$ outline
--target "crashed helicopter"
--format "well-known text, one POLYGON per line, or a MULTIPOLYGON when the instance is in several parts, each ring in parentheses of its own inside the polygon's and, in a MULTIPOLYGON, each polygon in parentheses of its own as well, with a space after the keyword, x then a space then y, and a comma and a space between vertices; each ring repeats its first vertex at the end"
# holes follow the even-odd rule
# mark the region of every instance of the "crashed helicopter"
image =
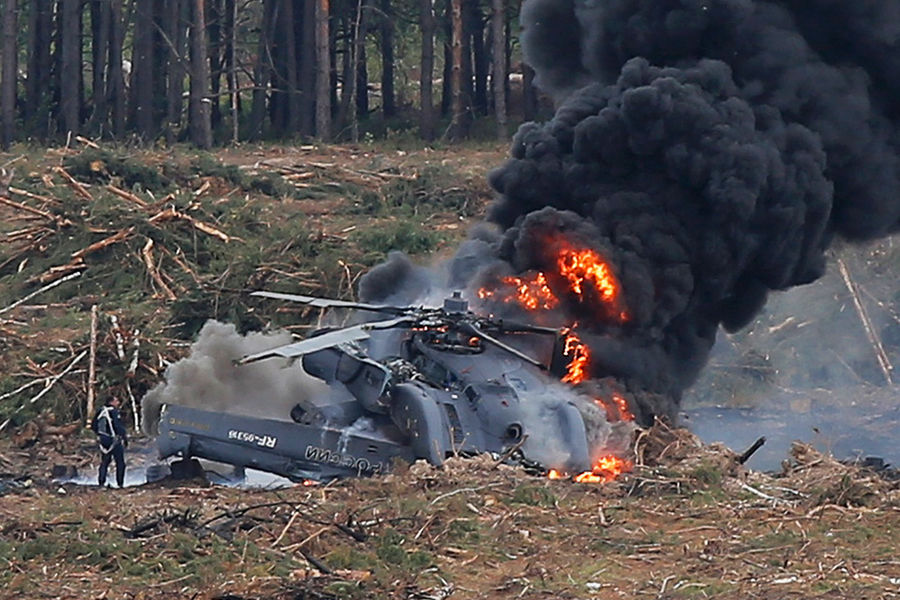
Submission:
POLYGON ((578 394, 559 380, 567 365, 561 348, 566 344, 566 330, 507 321, 475 314, 457 291, 438 308, 377 305, 258 290, 253 296, 300 303, 322 309, 348 309, 382 317, 343 328, 319 330, 307 339, 240 357, 234 367, 277 357, 299 360, 305 372, 327 383, 327 392, 293 407, 289 420, 265 419, 168 404, 161 408, 158 439, 160 457, 201 458, 274 473, 299 482, 386 473, 396 458, 411 462, 421 458, 437 466, 452 454, 494 453, 546 471, 573 473, 589 471, 595 463, 578 394), (544 363, 521 348, 552 347, 550 360, 544 363))

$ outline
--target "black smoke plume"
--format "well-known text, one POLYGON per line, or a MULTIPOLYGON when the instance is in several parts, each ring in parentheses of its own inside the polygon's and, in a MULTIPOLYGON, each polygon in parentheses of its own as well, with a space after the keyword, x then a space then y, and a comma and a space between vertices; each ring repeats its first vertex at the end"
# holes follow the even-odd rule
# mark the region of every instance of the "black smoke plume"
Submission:
MULTIPOLYGON (((591 349, 590 370, 595 377, 614 377, 628 388, 642 421, 675 414, 683 391, 695 381, 721 326, 732 331, 748 324, 764 304, 769 292, 812 282, 825 272, 825 251, 834 237, 865 241, 892 233, 900 222, 900 196, 897 128, 900 117, 900 1, 795 0, 779 2, 743 0, 525 0, 521 17, 525 58, 535 69, 539 86, 559 103, 557 113, 548 123, 523 125, 514 138, 510 159, 489 177, 499 195, 487 217, 500 231, 466 242, 459 255, 467 261, 453 285, 479 285, 487 272, 523 273, 545 268, 547 240, 559 236, 600 252, 613 265, 630 318, 623 324, 576 305, 566 306, 566 320, 576 321, 591 349)), ((380 299, 379 286, 368 286, 369 299, 380 299)))

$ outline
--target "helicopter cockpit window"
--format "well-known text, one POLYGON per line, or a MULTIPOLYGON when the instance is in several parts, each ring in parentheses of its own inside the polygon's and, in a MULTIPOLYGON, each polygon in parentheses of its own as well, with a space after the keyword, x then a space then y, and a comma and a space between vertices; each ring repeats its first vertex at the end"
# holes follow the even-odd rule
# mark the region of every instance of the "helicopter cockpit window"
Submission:
POLYGON ((506 379, 513 388, 518 391, 527 391, 528 387, 525 382, 521 379, 517 377, 511 377, 507 376, 506 379))
POLYGON ((458 379, 454 373, 439 363, 424 355, 419 355, 413 360, 413 364, 427 381, 438 386, 448 388, 458 385, 458 379))
POLYGON ((509 399, 511 395, 510 388, 502 384, 492 383, 481 383, 467 386, 464 390, 464 394, 470 402, 476 402, 481 398, 509 399))

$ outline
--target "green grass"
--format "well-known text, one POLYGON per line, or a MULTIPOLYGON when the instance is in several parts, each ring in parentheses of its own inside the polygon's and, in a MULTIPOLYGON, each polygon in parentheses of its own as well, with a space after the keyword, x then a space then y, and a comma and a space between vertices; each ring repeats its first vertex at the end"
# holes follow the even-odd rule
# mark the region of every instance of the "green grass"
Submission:
POLYGON ((521 504, 531 506, 538 506, 546 508, 552 508, 557 506, 558 499, 549 488, 545 486, 531 485, 525 485, 517 486, 512 495, 507 501, 512 504, 521 504))

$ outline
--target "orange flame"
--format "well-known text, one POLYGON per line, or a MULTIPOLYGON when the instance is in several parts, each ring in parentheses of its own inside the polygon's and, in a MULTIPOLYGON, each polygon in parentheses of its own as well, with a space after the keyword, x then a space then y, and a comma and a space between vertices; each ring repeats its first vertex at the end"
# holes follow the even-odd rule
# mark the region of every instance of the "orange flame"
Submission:
MULTIPOLYGON (((585 302, 586 283, 594 288, 602 301, 616 318, 622 321, 628 320, 627 312, 616 306, 619 293, 619 285, 612 273, 611 267, 596 251, 589 249, 576 250, 565 246, 557 253, 556 260, 557 273, 568 286, 569 291, 577 296, 580 302, 585 302)), ((510 276, 502 278, 501 282, 513 289, 502 292, 487 288, 482 288, 477 292, 480 299, 496 298, 506 303, 515 302, 530 311, 541 310, 553 310, 559 303, 559 299, 550 286, 547 276, 544 272, 537 272, 529 278, 510 276)))
POLYGON ((604 301, 613 302, 618 294, 618 286, 612 274, 609 266, 595 251, 588 249, 579 251, 568 249, 562 251, 557 260, 559 272, 569 281, 570 287, 578 296, 583 296, 583 283, 587 281, 592 282, 604 301))
MULTIPOLYGON (((598 459, 593 465, 592 470, 581 473, 571 478, 575 483, 604 483, 612 481, 621 474, 632 470, 633 465, 629 460, 618 457, 614 455, 607 455, 598 459)), ((568 475, 555 469, 550 469, 547 474, 548 479, 555 480, 566 478, 568 475)))
POLYGON ((603 483, 612 481, 622 473, 630 471, 633 467, 630 461, 612 455, 608 455, 600 458, 595 462, 591 471, 587 471, 575 476, 573 480, 578 483, 603 483))
POLYGON ((611 422, 624 421, 632 421, 636 418, 630 410, 627 401, 620 394, 613 392, 611 400, 603 398, 594 398, 595 404, 606 411, 607 420, 611 422))
POLYGON ((567 330, 565 344, 563 355, 567 357, 572 357, 567 367, 567 372, 561 381, 575 385, 585 380, 587 376, 587 368, 590 358, 590 350, 573 331, 567 330))
MULTIPOLYGON (((505 277, 500 280, 513 288, 513 292, 507 294, 501 300, 506 303, 515 301, 523 307, 531 311, 540 309, 551 310, 557 306, 558 300, 549 287, 546 277, 543 273, 537 272, 531 280, 511 276, 505 277)), ((482 288, 477 292, 480 299, 494 298, 496 291, 482 288)))
POLYGON ((624 397, 616 393, 613 393, 613 401, 619 412, 620 419, 624 421, 633 421, 635 418, 634 414, 630 411, 628 404, 624 397))

